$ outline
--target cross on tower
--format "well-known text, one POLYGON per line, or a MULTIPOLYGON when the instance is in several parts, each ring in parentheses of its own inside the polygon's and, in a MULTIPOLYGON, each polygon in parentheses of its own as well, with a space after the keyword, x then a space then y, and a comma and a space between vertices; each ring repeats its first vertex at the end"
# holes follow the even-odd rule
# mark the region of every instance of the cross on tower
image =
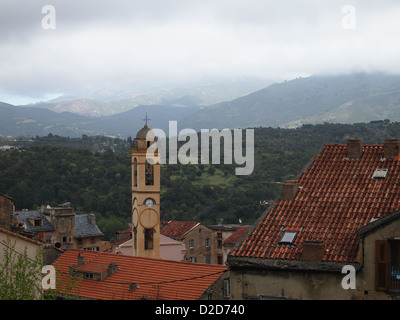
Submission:
POLYGON ((146 111, 146 117, 143 119, 141 120, 145 121, 146 126, 147 124, 147 122, 152 119, 148 118, 147 113, 146 111))

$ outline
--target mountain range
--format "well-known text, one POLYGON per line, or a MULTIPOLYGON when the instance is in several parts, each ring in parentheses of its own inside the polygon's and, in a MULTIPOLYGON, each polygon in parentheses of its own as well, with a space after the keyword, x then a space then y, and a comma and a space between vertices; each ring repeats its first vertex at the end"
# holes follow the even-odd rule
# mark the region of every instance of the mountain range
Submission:
POLYGON ((181 123, 182 127, 188 126, 196 130, 212 127, 219 128, 256 127, 260 126, 267 127, 297 127, 303 124, 313 124, 326 122, 337 123, 353 123, 389 119, 393 121, 400 121, 400 76, 377 73, 370 74, 360 73, 359 74, 320 76, 314 76, 273 84, 263 89, 240 98, 210 106, 188 116, 181 123))
POLYGON ((42 136, 50 133, 64 136, 77 137, 83 134, 92 135, 98 134, 127 137, 135 134, 144 124, 143 119, 147 113, 150 118, 149 127, 162 129, 168 134, 168 120, 178 121, 179 129, 191 128, 196 130, 218 128, 276 127, 289 128, 298 127, 304 124, 314 124, 326 122, 337 123, 357 123, 388 119, 392 121, 400 121, 400 76, 380 73, 357 73, 342 75, 318 75, 271 84, 264 88, 227 101, 220 101, 227 97, 238 96, 240 92, 249 91, 251 87, 255 87, 255 82, 243 87, 241 91, 233 92, 234 88, 238 88, 239 82, 235 87, 231 83, 225 87, 205 86, 182 90, 164 90, 158 89, 152 93, 142 94, 140 99, 131 92, 121 92, 117 94, 98 94, 94 97, 63 97, 49 102, 26 106, 14 106, 0 102, 0 134, 15 136, 42 136))
POLYGON ((168 85, 158 84, 154 84, 150 87, 137 87, 123 90, 101 89, 91 92, 78 93, 73 95, 65 95, 49 101, 27 105, 27 106, 43 108, 57 112, 70 112, 90 117, 98 117, 112 115, 128 111, 138 106, 147 105, 162 105, 182 107, 206 106, 234 99, 263 88, 273 82, 264 79, 256 78, 234 78, 232 79, 225 79, 207 80, 188 83, 180 83, 168 85))

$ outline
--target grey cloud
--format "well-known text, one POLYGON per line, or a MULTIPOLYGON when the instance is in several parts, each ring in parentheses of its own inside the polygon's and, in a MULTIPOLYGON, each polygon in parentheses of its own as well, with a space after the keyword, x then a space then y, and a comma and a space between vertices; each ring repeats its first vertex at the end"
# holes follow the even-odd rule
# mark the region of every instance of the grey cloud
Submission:
POLYGON ((66 92, 88 88, 115 86, 132 86, 139 83, 162 81, 174 81, 212 76, 233 76, 250 75, 280 78, 316 73, 354 70, 361 69, 400 72, 400 67, 397 61, 400 51, 399 5, 397 1, 351 0, 357 12, 357 28, 346 32, 341 26, 341 9, 349 1, 287 0, 276 1, 256 0, 195 0, 121 0, 117 1, 105 0, 68 1, 62 0, 41 1, 37 0, 9 0, 0 2, 0 87, 3 92, 32 95, 41 93, 66 92), (57 30, 45 31, 41 28, 42 8, 46 3, 56 7, 57 21, 57 30))

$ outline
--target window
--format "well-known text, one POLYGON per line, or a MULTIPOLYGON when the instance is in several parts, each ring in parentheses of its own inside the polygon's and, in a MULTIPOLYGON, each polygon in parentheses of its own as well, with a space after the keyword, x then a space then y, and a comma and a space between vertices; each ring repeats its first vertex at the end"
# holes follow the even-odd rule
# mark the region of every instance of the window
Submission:
POLYGON ((387 173, 388 173, 388 169, 376 169, 373 174, 372 179, 376 180, 377 179, 386 179, 387 173))
POLYGON ((150 164, 147 159, 145 163, 145 184, 148 185, 154 185, 154 165, 150 164))
POLYGON ((149 250, 153 249, 153 240, 154 230, 152 229, 145 229, 144 232, 145 242, 144 240, 145 250, 149 250))
POLYGON ((206 247, 210 247, 210 238, 206 238, 205 241, 205 245, 206 247))
POLYGON ((134 226, 132 230, 133 234, 133 246, 134 250, 137 250, 137 228, 135 227, 134 226))
POLYGON ((207 264, 211 264, 211 256, 212 255, 208 254, 206 256, 206 262, 207 264))
POLYGON ((398 241, 389 241, 389 245, 390 269, 390 278, 389 286, 390 290, 396 291, 400 291, 400 266, 399 261, 400 251, 399 253, 400 247, 400 242, 398 241))
POLYGON ((67 241, 67 237, 64 236, 62 239, 63 243, 66 243, 67 241))
POLYGON ((43 222, 42 224, 42 219, 40 218, 36 218, 34 221, 34 226, 40 227, 41 225, 42 227, 43 222))
POLYGON ((222 265, 223 263, 223 259, 222 255, 217 255, 217 264, 222 265))
POLYGON ((201 234, 202 234, 202 230, 203 229, 199 228, 198 233, 201 234))
POLYGON ((137 159, 135 156, 133 168, 133 173, 134 187, 137 187, 138 176, 137 167, 137 159))
POLYGON ((295 231, 285 231, 279 243, 284 244, 293 244, 297 235, 297 232, 295 231))
POLYGON ((195 240, 191 239, 189 241, 189 248, 192 249, 194 248, 194 241, 195 240))
POLYGON ((93 279, 93 274, 91 273, 85 273, 84 276, 85 279, 93 279))
POLYGON ((230 280, 231 279, 228 278, 224 279, 223 288, 223 292, 224 298, 230 298, 230 280))
POLYGON ((217 235, 217 248, 222 248, 223 240, 222 236, 222 232, 218 232, 217 235))
POLYGON ((384 291, 388 290, 393 292, 394 291, 400 292, 400 240, 377 240, 375 247, 375 286, 377 291, 384 291))

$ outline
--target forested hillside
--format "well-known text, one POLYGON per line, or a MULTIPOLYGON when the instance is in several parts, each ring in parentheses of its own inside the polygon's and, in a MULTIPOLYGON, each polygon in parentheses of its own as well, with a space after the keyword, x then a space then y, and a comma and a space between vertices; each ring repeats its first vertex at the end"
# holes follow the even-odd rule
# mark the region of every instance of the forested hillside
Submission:
MULTIPOLYGON (((180 165, 166 164, 161 166, 161 219, 195 220, 209 224, 214 224, 223 217, 225 223, 238 223, 239 219, 246 224, 252 224, 266 208, 260 201, 273 199, 279 195, 281 182, 296 177, 310 160, 321 151, 325 143, 346 143, 349 138, 360 138, 366 143, 380 143, 389 138, 400 138, 400 123, 390 123, 386 120, 365 124, 343 125, 338 124, 306 125, 299 129, 255 128, 255 171, 249 176, 236 176, 233 171, 237 165, 180 165)), ((37 137, 27 141, 1 141, 1 145, 12 144, 19 146, 18 150, 0 152, 0 192, 14 198, 17 209, 33 209, 43 204, 56 205, 70 200, 77 214, 92 212, 96 213, 98 225, 109 239, 114 231, 129 226, 131 211, 131 191, 130 140, 97 137, 67 138, 50 135, 42 138, 37 137)))

